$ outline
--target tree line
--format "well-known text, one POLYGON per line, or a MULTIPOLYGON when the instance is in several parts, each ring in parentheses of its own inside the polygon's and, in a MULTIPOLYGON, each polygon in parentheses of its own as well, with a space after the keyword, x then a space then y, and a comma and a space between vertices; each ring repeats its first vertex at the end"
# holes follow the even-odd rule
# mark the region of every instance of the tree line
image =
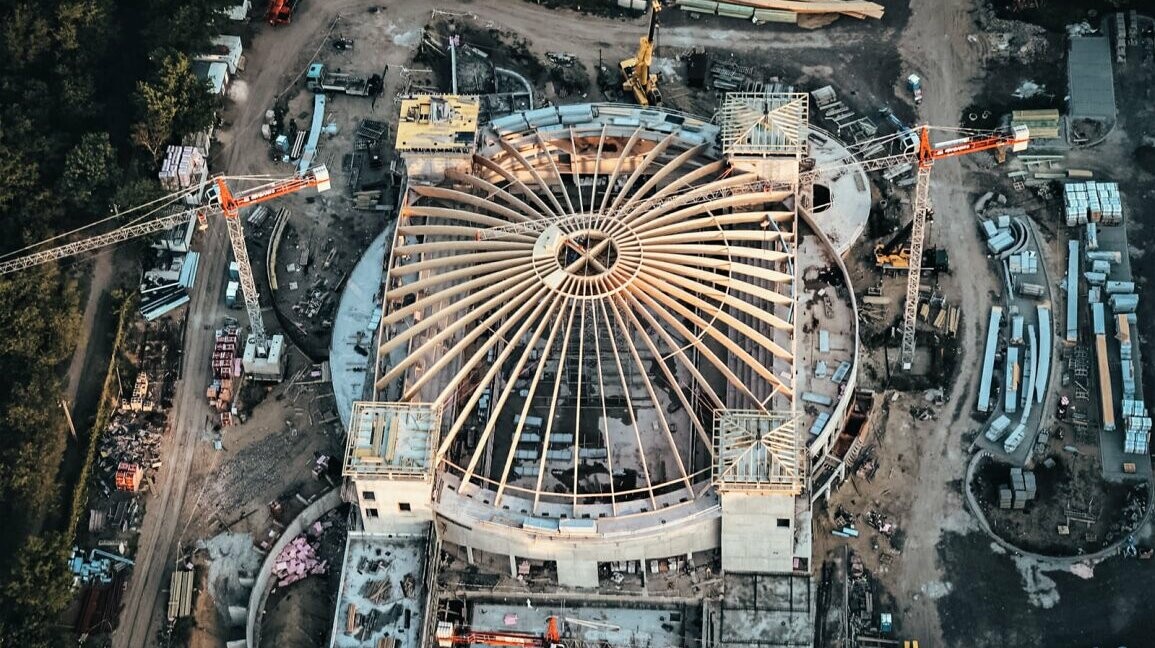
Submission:
MULTIPOLYGON (((233 0, 0 0, 0 151, 0 254, 19 254, 26 246, 108 216, 115 204, 125 209, 157 193, 156 164, 166 145, 207 127, 215 117, 215 100, 191 70, 191 57, 209 49, 210 41, 228 23, 223 11, 233 0)), ((66 442, 66 428, 61 409, 61 367, 74 350, 79 324, 77 282, 57 266, 49 265, 0 277, 0 521, 0 613, 0 648, 53 646, 68 643, 61 617, 71 598, 71 579, 65 561, 73 539, 67 535, 68 519, 83 512, 63 510, 58 473, 66 442)))

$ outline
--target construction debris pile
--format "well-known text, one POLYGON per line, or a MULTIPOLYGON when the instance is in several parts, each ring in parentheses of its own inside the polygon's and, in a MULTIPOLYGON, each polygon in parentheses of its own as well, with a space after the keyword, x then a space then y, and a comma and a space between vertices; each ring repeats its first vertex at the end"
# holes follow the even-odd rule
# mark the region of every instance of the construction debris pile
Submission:
POLYGON ((383 190, 388 184, 388 176, 382 176, 386 169, 386 143, 391 135, 387 123, 373 120, 363 120, 355 134, 353 153, 344 156, 341 169, 348 175, 350 188, 353 193, 354 208, 360 210, 388 210, 388 206, 381 198, 386 194, 383 190), (366 180, 363 175, 369 176, 366 180))
POLYGON ((139 491, 143 481, 145 468, 154 469, 160 467, 159 454, 160 446, 166 423, 165 418, 129 413, 115 416, 98 444, 97 480, 100 490, 107 497, 114 489, 129 492, 139 491), (132 472, 131 482, 122 474, 132 472), (128 488, 130 482, 134 487, 128 488))
MULTIPOLYGON (((840 100, 832 86, 827 85, 810 92, 824 120, 833 126, 838 137, 845 141, 852 140, 857 143, 873 138, 878 134, 878 127, 867 117, 861 116, 840 100)), ((884 152, 883 146, 879 145, 874 148, 861 152, 861 157, 866 158, 878 156, 884 152)))
MULTIPOLYGON (((368 579, 361 587, 359 594, 373 605, 367 612, 360 612, 356 603, 350 603, 346 609, 346 621, 345 634, 364 641, 383 628, 397 624, 404 618, 407 612, 406 608, 396 600, 399 598, 412 599, 417 592, 418 583, 412 574, 405 574, 397 584, 400 591, 396 593, 393 581, 388 575, 390 561, 377 559, 362 558, 359 562, 357 568, 358 573, 375 574, 382 571, 384 577, 368 579)), ((377 642, 377 646, 390 645, 385 638, 377 642)))
POLYGON ((875 586, 870 573, 866 570, 861 557, 856 553, 850 552, 846 578, 846 610, 849 620, 848 635, 852 642, 848 645, 857 645, 856 641, 860 637, 877 636, 880 632, 880 615, 876 614, 875 586))
MULTIPOLYGON (((301 534, 288 543, 278 555, 273 567, 273 575, 277 580, 277 587, 284 587, 304 579, 310 575, 322 575, 327 573, 328 561, 319 559, 317 552, 320 542, 316 540, 310 540, 306 534, 301 534)), ((311 528, 313 535, 319 537, 324 529, 322 523, 318 522, 311 528)))

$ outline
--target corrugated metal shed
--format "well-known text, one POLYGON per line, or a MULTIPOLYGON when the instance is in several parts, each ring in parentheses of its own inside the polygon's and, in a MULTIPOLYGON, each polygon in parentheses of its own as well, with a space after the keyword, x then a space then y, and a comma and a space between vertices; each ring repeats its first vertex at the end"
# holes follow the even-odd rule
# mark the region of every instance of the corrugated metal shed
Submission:
POLYGON ((1070 92, 1069 115, 1072 119, 1084 118, 1099 119, 1113 119, 1116 114, 1114 87, 1109 39, 1103 35, 1095 37, 1072 37, 1069 44, 1068 79, 1070 92))

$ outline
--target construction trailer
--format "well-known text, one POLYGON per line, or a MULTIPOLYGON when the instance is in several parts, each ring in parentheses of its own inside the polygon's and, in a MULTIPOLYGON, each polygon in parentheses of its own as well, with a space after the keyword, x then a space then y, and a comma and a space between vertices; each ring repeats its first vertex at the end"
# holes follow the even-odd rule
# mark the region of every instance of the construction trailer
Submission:
POLYGON ((333 93, 342 93, 347 95, 365 97, 370 95, 373 85, 370 79, 350 74, 329 71, 322 62, 309 65, 306 76, 306 88, 316 93, 328 92, 333 93))

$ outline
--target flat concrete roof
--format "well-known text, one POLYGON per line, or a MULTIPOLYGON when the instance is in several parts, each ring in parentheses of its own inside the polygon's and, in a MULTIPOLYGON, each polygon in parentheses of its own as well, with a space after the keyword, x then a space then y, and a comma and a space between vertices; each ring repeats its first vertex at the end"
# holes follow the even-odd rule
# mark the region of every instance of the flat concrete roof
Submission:
POLYGON ((549 616, 559 616, 560 628, 565 638, 588 643, 581 645, 606 644, 613 646, 644 646, 674 648, 684 645, 682 622, 673 620, 670 615, 677 610, 604 607, 574 607, 537 601, 531 608, 523 601, 508 603, 481 603, 474 605, 469 621, 474 629, 503 632, 507 631, 544 634, 549 616))
POLYGON ((819 172, 815 179, 815 184, 825 186, 830 192, 830 203, 827 208, 814 212, 813 220, 831 242, 840 256, 845 256, 863 234, 869 217, 871 206, 870 183, 860 164, 846 165, 842 162, 852 155, 843 143, 830 133, 811 126, 809 136, 810 155, 814 158, 819 172))
POLYGON ((347 544, 330 648, 355 648, 378 645, 378 640, 388 637, 396 641, 395 648, 419 648, 421 644, 426 593, 424 589, 426 544, 429 538, 422 536, 381 538, 351 535, 347 544), (355 606, 354 633, 347 634, 350 605, 355 606), (410 584, 409 595, 405 592, 407 580, 410 584))
POLYGON ((1116 111, 1110 44, 1109 37, 1072 37, 1070 41, 1068 67, 1069 91, 1070 95, 1069 114, 1070 118, 1087 118, 1105 120, 1114 120, 1116 111))
POLYGON ((814 593, 809 575, 775 574, 741 574, 727 573, 724 578, 724 595, 717 610, 708 610, 709 622, 720 644, 725 647, 771 646, 810 647, 813 642, 813 625, 814 593))
POLYGON ((426 95, 402 99, 395 147, 398 152, 414 151, 467 152, 474 150, 479 116, 479 98, 466 96, 432 96, 426 95))
POLYGON ((386 253, 386 241, 391 241, 395 221, 375 238, 351 272, 342 291, 333 327, 330 346, 330 361, 333 388, 338 412, 343 425, 347 430, 354 401, 369 397, 365 384, 373 374, 369 358, 376 346, 374 339, 380 322, 382 309, 378 296, 383 278, 386 253))
POLYGON ((354 403, 348 430, 348 447, 345 460, 345 475, 383 475, 400 476, 411 475, 423 477, 430 474, 433 454, 433 444, 440 418, 438 414, 430 405, 421 403, 386 403, 359 401, 354 403))

